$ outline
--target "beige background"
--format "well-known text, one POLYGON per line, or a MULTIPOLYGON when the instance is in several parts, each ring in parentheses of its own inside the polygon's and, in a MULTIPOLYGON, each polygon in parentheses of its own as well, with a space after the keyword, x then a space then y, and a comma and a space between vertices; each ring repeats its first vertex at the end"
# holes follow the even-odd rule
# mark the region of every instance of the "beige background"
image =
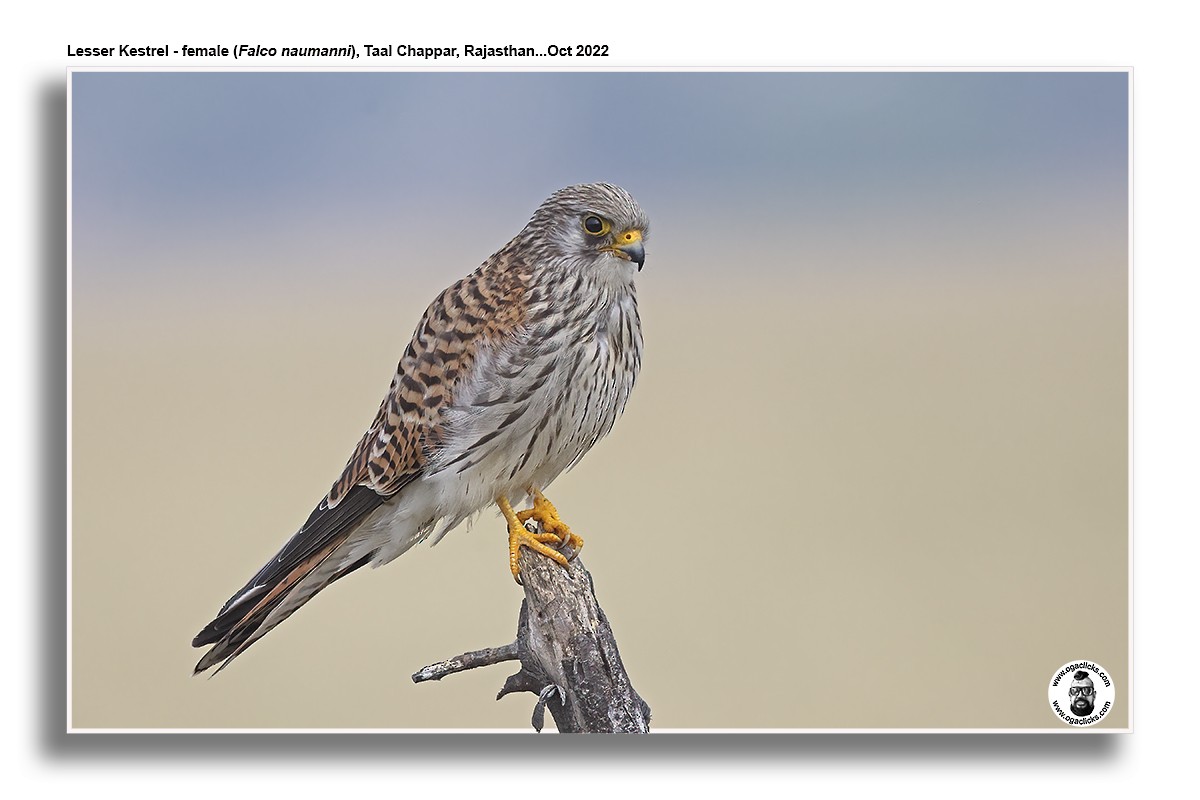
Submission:
POLYGON ((414 687, 411 672, 450 655, 512 640, 521 594, 507 571, 504 526, 494 513, 378 571, 363 570, 327 590, 213 680, 191 678, 193 636, 301 523, 335 478, 386 390, 396 361, 429 299, 508 241, 547 194, 568 183, 605 179, 628 187, 652 219, 646 268, 639 278, 647 350, 642 378, 616 431, 548 493, 587 543, 584 555, 636 686, 653 708, 655 728, 1024 727, 1066 730, 1045 700, 1050 676, 1070 659, 1096 660, 1116 679, 1117 703, 1103 727, 1128 725, 1128 73, 1079 73, 78 73, 71 75, 72 505, 72 723, 79 728, 330 727, 527 728, 532 697, 493 699, 509 669, 501 666, 414 687))
MULTIPOLYGON (((921 285, 846 277, 719 292, 702 286, 681 297, 672 288, 690 265, 654 248, 640 283, 648 351, 642 380, 617 430, 549 493, 567 520, 589 540, 584 554, 632 677, 660 728, 1061 727, 1046 706, 1046 684, 1059 665, 1078 657, 1101 662, 1118 683, 1117 704, 1102 727, 1127 726, 1127 326, 1123 257, 1093 267, 1092 278, 996 270, 1002 281, 940 279, 921 285)), ((214 679, 192 678, 190 639, 297 526, 337 473, 388 382, 392 365, 424 303, 415 297, 397 302, 393 318, 364 317, 357 306, 292 289, 271 300, 266 291, 239 298, 189 296, 138 305, 125 298, 75 308, 73 342, 72 722, 79 728, 233 728, 240 727, 523 728, 532 698, 494 700, 507 664, 416 687, 407 676, 428 663, 471 649, 511 641, 521 594, 506 571, 503 523, 490 511, 431 550, 423 546, 380 571, 365 570, 329 589, 214 679)), ((403 297, 403 276, 385 288, 403 297)))

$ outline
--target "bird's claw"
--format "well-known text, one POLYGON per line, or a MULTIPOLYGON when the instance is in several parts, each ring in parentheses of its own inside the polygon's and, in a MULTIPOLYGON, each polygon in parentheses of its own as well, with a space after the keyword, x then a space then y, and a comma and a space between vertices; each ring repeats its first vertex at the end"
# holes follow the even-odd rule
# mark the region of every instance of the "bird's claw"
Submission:
POLYGON ((546 706, 548 702, 553 695, 557 694, 560 704, 566 704, 566 693, 564 689, 556 684, 552 683, 543 688, 538 695, 538 699, 533 712, 531 722, 535 730, 540 733, 544 726, 544 715, 546 706))
POLYGON ((539 491, 534 490, 530 492, 534 502, 533 508, 518 512, 517 517, 520 521, 525 522, 532 519, 537 522, 543 535, 552 535, 557 539, 559 551, 568 546, 571 552, 568 557, 573 559, 583 545, 583 539, 572 532, 568 525, 562 520, 553 504, 539 491))
POLYGON ((505 497, 498 498, 497 502, 508 523, 510 568, 516 582, 523 586, 518 559, 520 546, 524 546, 550 558, 565 568, 569 570, 569 559, 574 558, 583 544, 582 538, 574 534, 558 515, 553 505, 539 492, 533 491, 534 503, 533 508, 519 512, 514 511, 505 497), (561 552, 565 546, 570 548, 570 556, 561 552), (536 525, 531 529, 528 524, 532 521, 536 525))

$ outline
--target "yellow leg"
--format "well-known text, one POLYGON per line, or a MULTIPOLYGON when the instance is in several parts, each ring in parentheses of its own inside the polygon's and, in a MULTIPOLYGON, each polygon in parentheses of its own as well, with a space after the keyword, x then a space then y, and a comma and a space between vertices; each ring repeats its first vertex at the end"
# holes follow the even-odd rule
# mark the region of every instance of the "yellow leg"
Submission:
POLYGON ((583 547, 583 539, 572 532, 565 522, 561 520, 555 506, 539 491, 530 488, 529 492, 534 499, 534 508, 519 512, 516 517, 523 523, 529 519, 534 519, 540 523, 543 533, 554 534, 559 545, 568 544, 576 554, 583 547))
POLYGON ((496 501, 508 524, 509 534, 509 551, 510 569, 515 580, 520 583, 518 556, 519 547, 523 545, 554 560, 565 568, 569 566, 566 556, 549 546, 549 542, 560 543, 562 539, 554 533, 546 532, 538 534, 530 533, 525 527, 521 518, 513 509, 507 498, 500 496, 496 501))

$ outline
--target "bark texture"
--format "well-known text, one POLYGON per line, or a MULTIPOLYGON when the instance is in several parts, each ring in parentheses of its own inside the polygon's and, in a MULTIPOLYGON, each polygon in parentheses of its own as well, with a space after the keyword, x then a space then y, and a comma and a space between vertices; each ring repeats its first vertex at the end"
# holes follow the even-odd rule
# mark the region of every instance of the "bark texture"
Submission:
POLYGON ((506 646, 470 652, 426 667, 412 676, 414 681, 438 680, 452 673, 513 659, 520 660, 521 669, 507 679, 497 698, 515 692, 527 691, 539 696, 531 718, 534 729, 541 731, 548 708, 560 733, 649 733, 650 708, 637 693, 624 669, 611 628, 597 601, 592 578, 578 557, 571 561, 567 570, 548 558, 523 548, 519 560, 525 595, 518 619, 516 642, 506 646))

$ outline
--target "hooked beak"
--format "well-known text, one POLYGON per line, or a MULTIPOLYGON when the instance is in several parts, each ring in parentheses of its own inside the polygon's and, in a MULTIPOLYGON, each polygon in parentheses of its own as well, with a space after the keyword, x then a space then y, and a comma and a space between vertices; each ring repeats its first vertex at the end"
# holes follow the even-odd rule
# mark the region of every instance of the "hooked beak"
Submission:
POLYGON ((645 254, 641 231, 634 229, 630 229, 618 234, 615 238, 614 244, 604 250, 614 253, 619 257, 636 263, 640 273, 645 260, 645 254))

